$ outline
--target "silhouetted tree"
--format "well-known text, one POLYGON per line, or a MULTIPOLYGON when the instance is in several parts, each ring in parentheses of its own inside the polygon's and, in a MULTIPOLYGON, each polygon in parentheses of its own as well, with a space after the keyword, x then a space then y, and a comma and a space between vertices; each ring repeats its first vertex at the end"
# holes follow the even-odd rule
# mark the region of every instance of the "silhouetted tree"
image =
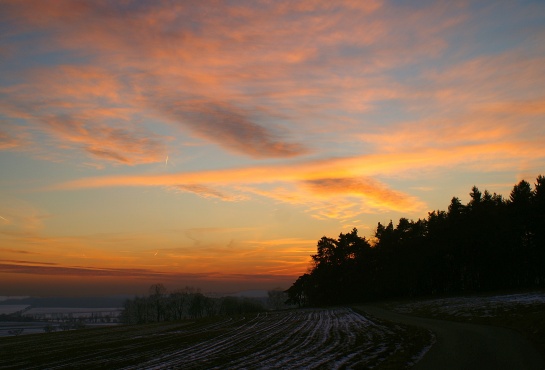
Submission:
POLYGON ((279 310, 285 306, 285 303, 288 298, 288 297, 287 293, 283 291, 279 288, 271 290, 267 291, 268 297, 268 305, 271 309, 275 310, 279 310))
POLYGON ((164 297, 167 291, 164 285, 159 283, 160 284, 155 284, 151 286, 149 290, 150 292, 150 298, 152 302, 153 307, 155 311, 156 321, 159 322, 163 320, 164 313, 165 307, 165 302, 164 297))
POLYGON ((305 306, 309 304, 308 295, 312 288, 311 283, 311 279, 310 274, 304 274, 298 278, 286 292, 288 295, 288 299, 285 304, 293 304, 299 307, 305 306))
POLYGON ((536 180, 533 196, 532 206, 531 229, 534 234, 534 243, 535 249, 532 255, 533 266, 535 273, 536 285, 541 286, 545 286, 545 269, 542 262, 545 261, 545 177, 539 175, 536 180))
POLYGON ((300 276, 287 291, 289 303, 301 305, 329 305, 367 299, 438 294, 473 292, 504 288, 545 287, 545 178, 541 175, 537 178, 534 191, 529 183, 523 180, 514 186, 507 201, 497 193, 482 192, 474 185, 471 190, 469 204, 463 205, 458 197, 452 198, 447 212, 438 210, 429 213, 427 219, 411 220, 402 217, 395 228, 391 220, 386 226, 378 222, 372 245, 364 238, 358 237, 356 229, 335 239, 323 237, 317 242, 317 253, 311 256, 312 265, 308 273, 300 276))

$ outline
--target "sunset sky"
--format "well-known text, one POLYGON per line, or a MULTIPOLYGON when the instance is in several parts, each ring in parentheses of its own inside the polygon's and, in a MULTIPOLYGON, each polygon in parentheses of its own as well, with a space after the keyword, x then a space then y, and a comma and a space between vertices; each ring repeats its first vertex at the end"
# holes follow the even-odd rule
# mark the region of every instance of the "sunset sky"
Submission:
POLYGON ((209 293, 287 287, 307 269, 318 239, 356 229, 370 239, 378 222, 425 218, 430 210, 446 209, 453 195, 467 203, 472 185, 508 196, 512 186, 523 178, 533 184, 538 174, 545 174, 545 1, 42 1, 0 0, 0 296, 142 294, 151 284, 160 282, 172 290, 190 285, 209 293))

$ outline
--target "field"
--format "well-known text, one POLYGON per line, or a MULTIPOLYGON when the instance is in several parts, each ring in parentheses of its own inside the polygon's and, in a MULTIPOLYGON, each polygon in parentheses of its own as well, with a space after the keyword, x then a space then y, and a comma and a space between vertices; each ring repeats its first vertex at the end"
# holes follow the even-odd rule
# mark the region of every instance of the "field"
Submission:
POLYGON ((11 314, 16 312, 21 311, 29 307, 29 305, 25 304, 23 305, 0 305, 0 315, 5 314, 11 314))
POLYGON ((44 327, 52 331, 69 330, 85 327, 92 327, 110 325, 115 325, 119 322, 120 308, 65 308, 61 307, 57 308, 31 307, 28 305, 0 305, 0 314, 12 314, 16 312, 21 312, 22 320, 13 321, 13 319, 7 318, 8 321, 0 320, 0 337, 15 335, 27 335, 31 334, 44 333, 44 327))
MULTIPOLYGON (((486 334, 500 332, 493 327, 502 326, 517 330, 532 342, 545 358, 545 292, 525 293, 446 298, 378 304, 390 312, 403 314, 405 318, 418 316, 443 320, 434 324, 443 337, 431 333, 436 329, 407 320, 384 317, 380 320, 355 308, 305 309, 267 312, 258 314, 218 317, 198 320, 130 326, 123 325, 56 332, 15 336, 0 338, 0 369, 39 368, 182 368, 186 369, 287 368, 361 368, 400 369, 409 367, 420 359, 438 339, 430 354, 438 349, 445 338, 455 338, 459 328, 449 329, 448 322, 455 321, 493 325, 478 329, 486 334)), ((52 314, 48 310, 34 314, 52 314)), ((474 329, 467 327, 468 335, 473 333, 474 329)), ((453 349, 448 345, 447 353, 453 349)))
POLYGON ((0 338, 0 368, 113 368, 182 368, 186 369, 235 368, 334 368, 356 367, 403 368, 416 361, 432 339, 427 331, 399 325, 389 324, 368 318, 349 308, 311 309, 270 312, 252 315, 136 326, 121 326, 4 338, 0 338))

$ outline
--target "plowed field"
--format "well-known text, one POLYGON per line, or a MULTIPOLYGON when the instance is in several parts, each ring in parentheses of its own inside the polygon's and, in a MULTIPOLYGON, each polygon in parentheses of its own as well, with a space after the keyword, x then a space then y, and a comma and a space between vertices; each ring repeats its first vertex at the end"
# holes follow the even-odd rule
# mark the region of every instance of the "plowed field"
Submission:
POLYGON ((390 362, 392 358, 408 362, 419 350, 410 338, 412 331, 403 326, 388 324, 367 318, 349 308, 311 309, 264 313, 257 315, 218 318, 211 320, 204 320, 136 326, 123 326, 77 331, 38 334, 0 339, 0 369, 15 368, 137 368, 144 369, 157 368, 209 369, 216 368, 356 368, 371 367, 390 362))

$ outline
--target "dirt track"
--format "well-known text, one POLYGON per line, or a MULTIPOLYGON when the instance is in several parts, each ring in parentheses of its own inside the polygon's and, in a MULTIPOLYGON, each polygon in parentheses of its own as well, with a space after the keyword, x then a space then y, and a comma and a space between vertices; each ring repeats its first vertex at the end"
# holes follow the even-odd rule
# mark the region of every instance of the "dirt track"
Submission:
POLYGON ((530 342, 517 332, 512 330, 498 327, 437 320, 404 315, 399 314, 373 306, 363 306, 358 308, 377 318, 425 328, 435 333, 436 337, 436 342, 424 357, 415 365, 413 369, 521 369, 545 369, 545 361, 535 349, 530 342))

